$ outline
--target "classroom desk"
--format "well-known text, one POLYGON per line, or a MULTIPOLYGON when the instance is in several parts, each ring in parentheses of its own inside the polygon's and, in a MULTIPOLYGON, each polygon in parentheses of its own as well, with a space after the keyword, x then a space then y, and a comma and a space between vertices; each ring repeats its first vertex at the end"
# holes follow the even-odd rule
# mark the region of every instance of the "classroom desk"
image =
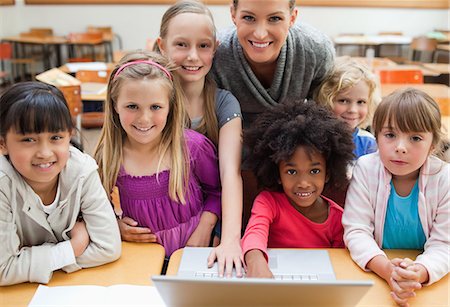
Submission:
POLYGON ((13 43, 14 47, 15 56, 20 58, 24 52, 23 49, 24 45, 38 45, 42 47, 43 60, 44 64, 44 69, 47 70, 51 68, 50 59, 50 47, 54 46, 56 51, 57 59, 57 66, 60 66, 62 62, 61 57, 61 46, 67 44, 67 38, 60 36, 47 36, 43 37, 35 36, 20 36, 11 36, 2 38, 2 41, 5 41, 13 43))
MULTIPOLYGON (((70 74, 74 74, 77 72, 75 71, 71 71, 67 65, 65 64, 57 68, 64 72, 70 74)), ((111 62, 104 62, 105 66, 104 70, 107 70, 112 71, 116 66, 116 64, 111 62)), ((87 62, 85 63, 81 63, 81 65, 86 67, 79 70, 102 70, 100 69, 95 68, 93 69, 89 69, 93 66, 89 67, 89 64, 91 63, 87 62), (87 66, 89 68, 86 68, 87 66)), ((101 62, 96 62, 99 63, 103 63, 101 62)), ((99 65, 95 65, 94 67, 97 66, 99 65)))
POLYGON ((450 116, 450 89, 447 85, 441 84, 426 83, 424 84, 381 84, 381 94, 383 98, 388 95, 397 89, 409 87, 418 89, 423 91, 430 95, 439 105, 443 116, 450 116))
MULTIPOLYGON (((390 289, 386 282, 373 273, 368 273, 359 268, 352 260, 347 249, 336 249, 327 249, 329 253, 330 257, 337 279, 367 280, 369 279, 374 281, 374 285, 358 304, 357 306, 396 306, 390 295, 390 289)), ((450 288, 449 274, 440 281, 428 287, 425 287, 417 292, 416 298, 410 300, 410 306, 449 306, 449 286, 450 288)), ((167 271, 167 275, 174 275, 177 273, 183 250, 181 249, 172 254, 167 271)), ((386 252, 389 258, 400 257, 408 257, 413 259, 418 255, 419 251, 407 250, 388 250, 386 252)))
MULTIPOLYGON (((122 256, 115 262, 92 268, 84 269, 68 274, 62 271, 56 271, 47 286, 87 285, 97 285, 106 286, 118 284, 151 285, 150 275, 161 274, 165 253, 164 249, 161 245, 148 243, 138 243, 122 242, 122 256)), ((39 284, 37 283, 23 283, 17 285, 0 287, 0 305, 3 307, 10 307, 27 306, 31 300, 39 284)))
POLYGON ((360 36, 342 35, 334 38, 334 43, 336 48, 343 46, 347 46, 351 45, 356 46, 360 46, 364 47, 364 51, 368 48, 373 48, 375 52, 375 56, 378 57, 380 53, 381 46, 386 45, 392 45, 397 46, 410 45, 412 41, 411 37, 400 35, 371 35, 373 36, 366 35, 360 36))
POLYGON ((439 76, 441 73, 433 69, 429 68, 424 65, 418 64, 417 65, 411 64, 398 64, 395 66, 384 66, 374 67, 375 72, 379 70, 416 70, 421 71, 424 77, 430 76, 432 77, 439 76))
POLYGON ((450 74, 450 64, 444 63, 423 63, 421 65, 428 69, 436 72, 440 74, 450 74))
POLYGON ((372 58, 362 57, 351 57, 351 58, 364 64, 370 67, 370 68, 377 69, 391 68, 393 69, 398 66, 398 64, 390 59, 388 58, 376 57, 372 58))
POLYGON ((75 56, 75 52, 74 50, 75 46, 85 46, 90 48, 94 63, 96 60, 96 56, 95 47, 98 46, 103 45, 105 49, 105 53, 107 57, 106 61, 112 61, 113 59, 111 40, 106 39, 102 38, 94 39, 72 39, 71 35, 69 35, 66 43, 68 47, 69 53, 69 57, 73 57, 75 56))

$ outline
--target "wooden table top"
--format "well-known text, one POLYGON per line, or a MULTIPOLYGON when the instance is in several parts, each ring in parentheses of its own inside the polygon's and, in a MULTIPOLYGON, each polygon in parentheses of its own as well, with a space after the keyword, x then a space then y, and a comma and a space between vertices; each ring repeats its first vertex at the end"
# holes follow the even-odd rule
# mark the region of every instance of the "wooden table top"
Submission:
POLYGON ((376 71, 383 70, 418 70, 422 72, 423 76, 439 76, 441 73, 433 69, 427 67, 423 65, 405 64, 399 64, 401 65, 391 66, 384 66, 374 67, 375 72, 376 71))
POLYGON ((439 50, 450 51, 450 44, 438 44, 437 49, 439 50))
POLYGON ((372 58, 362 57, 353 57, 351 58, 361 62, 362 62, 366 65, 371 67, 375 69, 379 68, 382 69, 389 67, 397 67, 398 65, 397 63, 388 58, 376 57, 372 58))
POLYGON ((427 93, 435 99, 440 98, 446 98, 450 97, 450 88, 443 84, 424 83, 426 84, 381 84, 381 91, 382 97, 384 97, 396 90, 396 89, 410 87, 414 88, 419 89, 427 93))
POLYGON ((67 39, 65 37, 61 36, 47 36, 43 37, 35 36, 22 36, 16 35, 18 36, 10 36, 2 38, 1 40, 6 41, 18 43, 35 44, 45 45, 48 44, 65 44, 67 43, 67 39))
MULTIPOLYGON (((337 279, 368 280, 374 280, 374 285, 358 304, 357 306, 396 306, 390 295, 390 289, 386 282, 373 273, 365 272, 356 265, 352 260, 347 249, 336 249, 327 249, 329 253, 330 257, 335 273, 337 279)), ((424 288, 418 291, 416 298, 410 300, 410 306, 449 306, 449 290, 450 285, 449 274, 440 281, 430 286, 424 288)), ((182 254, 182 248, 171 255, 167 272, 167 275, 174 275, 177 273, 182 254)), ((408 257, 414 260, 420 251, 406 250, 387 250, 386 252, 389 258, 400 257, 408 257)))
MULTIPOLYGON (((92 268, 84 269, 68 274, 60 270, 55 272, 47 286, 87 285, 93 285, 108 286, 116 284, 151 285, 150 275, 161 274, 165 253, 164 249, 161 245, 148 243, 138 243, 122 242, 122 256, 115 262, 92 268)), ((37 283, 23 283, 17 285, 0 287, 0 305, 3 307, 16 306, 27 306, 31 300, 39 284, 37 283)))
POLYGON ((371 45, 375 46, 380 45, 407 45, 412 42, 412 38, 408 36, 398 35, 365 35, 359 36, 345 35, 341 35, 343 36, 338 36, 334 38, 334 43, 337 45, 371 45))
POLYGON ((450 74, 450 64, 444 63, 424 63, 421 65, 430 70, 438 72, 440 74, 450 74))

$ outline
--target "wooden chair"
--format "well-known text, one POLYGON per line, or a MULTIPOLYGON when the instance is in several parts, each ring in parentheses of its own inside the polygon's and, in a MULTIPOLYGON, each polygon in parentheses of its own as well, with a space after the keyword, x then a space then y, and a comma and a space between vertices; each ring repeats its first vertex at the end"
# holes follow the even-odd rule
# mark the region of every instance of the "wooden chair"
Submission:
POLYGON ((430 62, 434 60, 434 56, 436 48, 438 43, 436 39, 430 38, 424 36, 420 36, 413 39, 410 46, 411 51, 412 55, 411 57, 412 61, 430 62))
POLYGON ((67 102, 71 115, 75 122, 75 125, 78 131, 77 141, 82 145, 81 136, 81 119, 83 108, 81 97, 81 89, 80 85, 74 85, 72 86, 63 86, 59 88, 63 94, 67 102))
MULTIPOLYGON (((83 83, 87 82, 104 83, 108 83, 109 79, 110 71, 96 71, 80 70, 76 72, 75 77, 83 83)), ((84 112, 81 117, 81 127, 86 128, 102 128, 104 121, 104 111, 92 111, 90 112, 84 112)))
POLYGON ((34 34, 46 36, 52 36, 54 33, 52 28, 30 28, 30 29, 29 33, 34 34))
POLYGON ((0 50, 1 72, 2 78, 7 78, 5 77, 10 76, 13 83, 15 79, 15 72, 16 70, 20 71, 21 80, 26 80, 25 73, 26 75, 26 69, 28 65, 32 80, 34 80, 36 75, 35 65, 36 63, 35 59, 31 58, 14 58, 12 50, 13 50, 11 43, 5 42, 0 42, 0 50), (11 68, 11 72, 6 72, 6 62, 9 62, 11 68))
POLYGON ((103 54, 103 58, 105 62, 110 61, 108 62, 113 62, 114 60, 114 50, 113 46, 116 41, 118 45, 117 49, 121 50, 123 46, 121 37, 116 33, 114 33, 111 26, 88 26, 87 31, 89 33, 94 33, 98 32, 103 34, 103 38, 105 47, 105 53, 103 54))
POLYGON ((110 71, 106 70, 105 71, 85 70, 79 70, 78 72, 77 70, 75 77, 82 82, 93 82, 104 83, 108 83, 109 79, 110 71))
POLYGON ((11 44, 7 43, 0 43, 0 80, 12 82, 14 81, 12 75, 12 73, 7 70, 6 67, 6 62, 9 62, 12 56, 12 49, 11 44))
POLYGON ((379 70, 378 72, 381 84, 388 83, 397 83, 418 84, 423 84, 424 82, 423 74, 421 70, 379 70))

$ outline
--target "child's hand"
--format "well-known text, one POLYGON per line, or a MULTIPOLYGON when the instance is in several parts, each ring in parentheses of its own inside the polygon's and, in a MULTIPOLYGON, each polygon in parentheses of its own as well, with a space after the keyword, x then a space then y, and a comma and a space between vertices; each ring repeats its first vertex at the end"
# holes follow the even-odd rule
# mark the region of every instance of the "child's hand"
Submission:
POLYGON ((272 278, 274 277, 263 254, 260 250, 254 249, 256 250, 251 250, 245 254, 245 261, 247 265, 247 270, 246 277, 261 278, 272 278))
POLYGON ((137 227, 137 222, 132 219, 128 217, 124 217, 118 220, 118 223, 121 235, 122 240, 132 242, 145 242, 149 243, 153 242, 157 242, 156 235, 152 233, 150 229, 145 227, 137 227))
POLYGON ((85 223, 84 221, 77 221, 74 226, 70 232, 71 239, 70 240, 74 253, 75 257, 78 257, 83 254, 90 242, 89 234, 88 234, 85 223))
POLYGON ((422 288, 422 283, 427 282, 429 278, 427 269, 423 265, 414 263, 411 259, 406 258, 404 259, 396 259, 391 260, 395 267, 392 273, 392 277, 398 284, 403 290, 409 290, 414 291, 422 288))
POLYGON ((414 291, 422 288, 422 286, 420 281, 421 277, 421 270, 422 268, 426 271, 422 265, 415 264, 412 260, 407 258, 403 259, 395 258, 390 261, 394 266, 391 276, 390 286, 393 291, 391 294, 392 297, 396 303, 402 306, 409 306, 408 299, 416 295, 414 291))
POLYGON ((239 240, 232 240, 229 242, 223 242, 213 250, 208 258, 208 267, 212 267, 216 258, 218 265, 218 272, 220 277, 223 277, 225 272, 226 277, 231 277, 232 273, 233 265, 236 269, 236 277, 243 277, 243 269, 241 259, 242 251, 239 240))

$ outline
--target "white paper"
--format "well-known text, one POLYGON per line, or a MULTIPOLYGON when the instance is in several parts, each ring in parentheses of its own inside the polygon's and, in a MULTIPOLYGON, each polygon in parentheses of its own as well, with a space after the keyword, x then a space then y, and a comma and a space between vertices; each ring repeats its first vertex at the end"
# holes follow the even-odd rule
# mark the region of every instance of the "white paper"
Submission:
POLYGON ((79 70, 95 70, 93 71, 102 70, 107 70, 107 66, 105 62, 74 62, 70 63, 66 63, 65 65, 71 73, 75 73, 79 70))
POLYGON ((155 287, 151 286, 147 286, 127 285, 123 284, 121 285, 115 285, 106 287, 102 286, 85 285, 75 286, 63 286, 51 287, 40 285, 36 291, 31 301, 28 306, 33 307, 68 306, 66 307, 85 306, 141 306, 162 307, 166 306, 155 287))

